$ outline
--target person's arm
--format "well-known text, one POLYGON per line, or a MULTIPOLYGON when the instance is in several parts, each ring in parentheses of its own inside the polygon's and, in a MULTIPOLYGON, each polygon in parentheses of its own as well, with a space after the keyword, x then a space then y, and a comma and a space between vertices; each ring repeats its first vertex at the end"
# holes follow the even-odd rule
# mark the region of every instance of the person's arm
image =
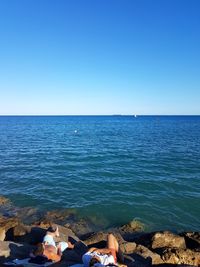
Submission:
POLYGON ((52 260, 55 262, 59 262, 61 260, 61 256, 63 255, 54 254, 51 259, 52 260))
POLYGON ((52 251, 47 251, 44 253, 42 254, 45 256, 50 260, 55 261, 53 262, 57 262, 61 260, 62 253, 60 252, 62 251, 57 250, 57 253, 56 253, 52 251))
POLYGON ((59 262, 61 260, 62 254, 61 249, 62 248, 58 247, 57 252, 57 254, 53 253, 51 255, 51 259, 56 262, 59 262))
POLYGON ((68 248, 73 249, 74 247, 74 243, 73 245, 70 241, 66 242, 68 243, 68 248))
POLYGON ((96 252, 108 254, 111 253, 111 249, 106 248, 100 249, 96 248, 92 251, 96 251, 96 252))
POLYGON ((57 248, 57 256, 58 254, 61 258, 62 254, 61 247, 60 244, 57 248))
POLYGON ((92 252, 96 250, 98 248, 92 247, 88 250, 88 252, 92 252))

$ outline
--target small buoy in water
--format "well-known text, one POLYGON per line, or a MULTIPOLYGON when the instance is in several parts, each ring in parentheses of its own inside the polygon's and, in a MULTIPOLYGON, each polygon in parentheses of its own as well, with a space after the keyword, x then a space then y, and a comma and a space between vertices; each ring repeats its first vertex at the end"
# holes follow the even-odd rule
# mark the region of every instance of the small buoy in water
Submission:
POLYGON ((77 133, 77 130, 75 130, 74 133, 77 133))

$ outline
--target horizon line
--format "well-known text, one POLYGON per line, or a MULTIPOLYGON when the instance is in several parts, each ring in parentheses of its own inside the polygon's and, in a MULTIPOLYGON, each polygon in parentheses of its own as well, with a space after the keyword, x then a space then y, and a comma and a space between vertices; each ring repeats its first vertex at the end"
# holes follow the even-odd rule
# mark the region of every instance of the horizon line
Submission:
POLYGON ((51 116, 58 116, 62 117, 67 116, 117 116, 115 117, 120 116, 118 117, 129 116, 137 117, 146 116, 200 116, 200 114, 0 114, 0 117, 18 116, 20 117, 33 116, 37 117, 44 116, 50 117, 51 116))

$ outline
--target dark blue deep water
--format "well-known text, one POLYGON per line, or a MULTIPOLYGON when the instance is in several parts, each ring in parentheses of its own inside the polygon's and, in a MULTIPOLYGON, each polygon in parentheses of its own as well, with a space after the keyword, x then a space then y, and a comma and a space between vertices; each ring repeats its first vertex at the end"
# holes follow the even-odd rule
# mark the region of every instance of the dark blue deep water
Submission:
POLYGON ((5 116, 0 118, 0 194, 7 196, 18 206, 33 206, 43 210, 62 208, 75 208, 84 216, 93 218, 106 227, 125 223, 135 218, 143 222, 148 229, 199 230, 200 222, 200 116, 140 116, 136 118, 132 116, 45 116, 37 117, 31 116, 23 117, 5 116))

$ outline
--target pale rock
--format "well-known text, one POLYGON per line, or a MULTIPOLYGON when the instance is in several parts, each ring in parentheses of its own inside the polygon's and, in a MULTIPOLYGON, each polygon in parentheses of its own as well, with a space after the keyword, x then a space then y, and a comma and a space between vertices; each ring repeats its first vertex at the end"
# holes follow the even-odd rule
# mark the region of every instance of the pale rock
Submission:
POLYGON ((186 247, 185 241, 184 237, 182 237, 178 235, 176 235, 170 232, 164 231, 166 232, 159 232, 154 235, 152 239, 152 247, 153 249, 169 247, 170 248, 180 248, 185 249, 186 247))
POLYGON ((184 264, 188 265, 199 266, 200 262, 200 252, 196 252, 189 249, 167 249, 163 252, 162 257, 163 261, 168 264, 184 264))
POLYGON ((135 242, 125 242, 121 243, 119 247, 120 247, 120 250, 124 253, 129 254, 134 253, 137 245, 135 242))
POLYGON ((0 230, 0 241, 4 241, 5 240, 6 234, 5 228, 1 227, 0 230))

